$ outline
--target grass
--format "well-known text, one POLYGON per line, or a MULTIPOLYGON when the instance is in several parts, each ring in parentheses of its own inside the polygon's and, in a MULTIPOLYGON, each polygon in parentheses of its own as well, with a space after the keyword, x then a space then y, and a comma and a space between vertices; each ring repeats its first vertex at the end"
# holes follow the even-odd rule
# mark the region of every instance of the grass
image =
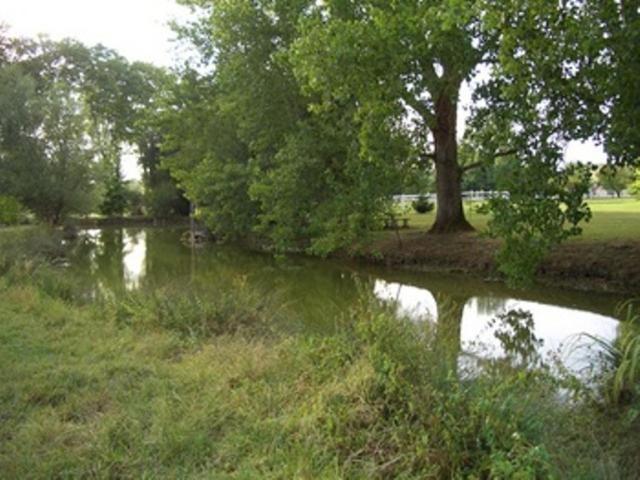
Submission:
MULTIPOLYGON (((602 241, 625 240, 640 240, 640 201, 632 198, 623 199, 593 199, 588 202, 594 216, 589 223, 583 225, 583 234, 573 241, 602 241)), ((476 203, 469 202, 465 204, 465 212, 468 220, 480 233, 486 229, 488 219, 487 215, 480 215, 475 210, 476 203)), ((413 212, 408 215, 409 219, 410 230, 427 230, 435 220, 435 212, 421 215, 413 212)))
MULTIPOLYGON (((366 296, 353 310, 334 320, 342 327, 330 335, 292 334, 278 328, 277 309, 239 284, 210 290, 208 295, 178 285, 88 301, 83 289, 61 269, 28 259, 48 257, 37 250, 28 255, 15 255, 1 262, 0 277, 0 471, 4 478, 432 478, 634 478, 639 468, 639 401, 635 397, 627 406, 604 409, 598 398, 549 376, 545 370, 523 371, 503 362, 489 363, 481 373, 471 374, 456 364, 457 347, 442 343, 436 326, 399 319, 366 296), (576 395, 576 402, 562 403, 554 393, 561 384, 576 395)), ((48 241, 32 241, 30 248, 52 251, 48 241)))

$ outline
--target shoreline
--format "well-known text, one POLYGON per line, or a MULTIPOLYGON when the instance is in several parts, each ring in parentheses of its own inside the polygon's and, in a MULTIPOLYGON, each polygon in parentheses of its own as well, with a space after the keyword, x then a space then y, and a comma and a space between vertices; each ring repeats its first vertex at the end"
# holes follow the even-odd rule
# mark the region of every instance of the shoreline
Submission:
MULTIPOLYGON (((399 242, 397 238, 390 238, 376 242, 362 251, 346 254, 355 259, 371 264, 414 271, 451 273, 475 275, 489 281, 504 282, 504 278, 496 268, 495 255, 499 246, 499 240, 482 237, 475 233, 436 235, 415 231, 405 233, 399 242)), ((576 290, 629 295, 640 295, 640 241, 625 240, 605 241, 578 240, 559 245, 549 254, 538 268, 535 280, 539 284, 576 290)))
MULTIPOLYGON (((433 235, 424 231, 412 230, 403 232, 401 237, 389 237, 375 241, 365 248, 358 250, 342 250, 330 255, 334 259, 346 258, 361 263, 402 270, 472 275, 487 281, 504 282, 504 278, 497 269, 494 256, 499 246, 499 241, 481 235, 476 232, 446 235, 433 235)), ((556 247, 539 266, 535 281, 542 285, 586 292, 613 293, 640 297, 640 240, 621 240, 593 241, 581 239, 567 242, 556 247)), ((189 217, 175 217, 163 219, 155 219, 148 217, 111 217, 107 218, 75 218, 69 223, 77 228, 118 228, 189 227, 189 217)), ((273 253, 254 240, 242 242, 244 248, 265 253, 273 253)), ((292 253, 310 255, 301 251, 292 253)))

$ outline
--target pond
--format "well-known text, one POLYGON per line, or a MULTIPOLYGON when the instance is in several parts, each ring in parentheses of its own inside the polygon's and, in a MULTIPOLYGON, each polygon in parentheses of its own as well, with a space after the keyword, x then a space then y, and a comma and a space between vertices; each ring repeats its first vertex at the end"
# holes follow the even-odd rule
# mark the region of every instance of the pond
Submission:
POLYGON ((590 364, 598 348, 585 334, 611 341, 619 334, 620 323, 614 316, 615 306, 624 299, 614 295, 589 293, 546 287, 536 287, 526 291, 511 290, 499 282, 487 282, 472 276, 391 270, 342 260, 324 260, 300 256, 289 256, 284 259, 232 247, 212 244, 198 249, 189 248, 180 242, 181 229, 109 229, 85 231, 82 246, 72 260, 72 268, 94 288, 119 294, 125 291, 171 284, 195 285, 214 296, 221 285, 229 285, 239 280, 265 294, 274 296, 281 307, 291 313, 301 330, 317 333, 334 329, 336 316, 346 311, 354 304, 365 289, 380 300, 391 302, 400 314, 419 322, 427 321, 447 328, 456 336, 463 352, 482 351, 483 356, 500 357, 505 352, 496 337, 496 330, 505 326, 492 320, 506 312, 521 310, 530 315, 539 356, 561 358, 565 366, 577 372, 590 364))

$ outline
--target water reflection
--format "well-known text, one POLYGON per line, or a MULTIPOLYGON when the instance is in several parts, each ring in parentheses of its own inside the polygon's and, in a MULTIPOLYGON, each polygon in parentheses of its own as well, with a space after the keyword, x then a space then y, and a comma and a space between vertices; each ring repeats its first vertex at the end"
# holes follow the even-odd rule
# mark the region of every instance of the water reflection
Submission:
POLYGON ((390 283, 379 279, 374 280, 374 295, 381 300, 396 303, 398 310, 398 314, 416 319, 423 319, 437 322, 438 314, 438 309, 436 300, 429 290, 419 288, 394 282, 390 283))
POLYGON ((123 237, 123 256, 122 254, 124 286, 129 290, 135 289, 139 287, 141 278, 145 276, 145 263, 147 250, 146 235, 145 230, 133 233, 125 233, 123 237))
POLYGON ((544 342, 539 351, 540 355, 546 357, 559 351, 562 356, 564 365, 576 371, 586 366, 584 352, 580 346, 588 341, 582 334, 586 334, 604 339, 611 342, 618 336, 619 321, 609 317, 585 311, 577 310, 535 302, 518 300, 505 300, 504 305, 499 311, 484 311, 478 308, 478 298, 473 298, 466 304, 462 322, 462 343, 476 341, 492 347, 491 355, 495 357, 502 356, 504 352, 499 342, 495 342, 495 327, 489 326, 489 321, 498 314, 517 309, 526 311, 532 314, 535 323, 534 334, 544 342))
POLYGON ((480 355, 484 358, 500 358, 505 356, 503 345, 495 336, 500 324, 492 321, 501 315, 518 310, 530 313, 533 320, 532 334, 541 341, 537 353, 544 359, 559 358, 565 367, 577 373, 590 366, 591 359, 601 350, 601 345, 589 340, 588 336, 597 337, 611 342, 618 336, 620 322, 610 317, 582 310, 530 301, 496 297, 472 297, 465 300, 456 299, 454 294, 441 294, 435 296, 427 289, 395 283, 389 283, 379 279, 374 283, 374 293, 380 300, 395 302, 399 314, 420 321, 426 320, 435 321, 440 316, 439 330, 446 325, 448 341, 453 341, 459 343, 461 350, 467 353, 480 355))
POLYGON ((499 358, 505 353, 495 336, 496 326, 491 326, 491 319, 514 308, 531 312, 534 323, 534 335, 544 341, 539 353, 545 356, 561 350, 567 366, 578 369, 585 366, 587 356, 583 350, 571 347, 580 333, 587 333, 608 340, 616 339, 619 323, 610 316, 618 299, 606 296, 564 291, 557 289, 535 289, 522 292, 509 291, 503 286, 461 276, 438 274, 399 272, 329 260, 320 261, 303 257, 290 257, 278 262, 272 256, 253 253, 230 247, 211 245, 194 251, 180 244, 180 230, 150 229, 105 229, 87 231, 73 264, 78 276, 84 276, 95 291, 114 293, 156 285, 186 284, 212 294, 241 278, 253 288, 277 298, 279 304, 292 314, 302 332, 326 332, 338 327, 335 318, 355 304, 363 285, 369 285, 376 298, 396 303, 399 314, 421 321, 429 321, 435 325, 438 341, 452 346, 445 353, 454 362, 462 353, 474 353, 482 346, 484 358, 499 358))

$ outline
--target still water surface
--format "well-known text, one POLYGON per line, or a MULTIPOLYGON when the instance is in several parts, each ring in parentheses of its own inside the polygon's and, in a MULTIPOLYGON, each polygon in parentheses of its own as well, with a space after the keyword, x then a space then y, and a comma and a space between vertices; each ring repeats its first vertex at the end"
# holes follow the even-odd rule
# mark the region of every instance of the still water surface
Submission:
POLYGON ((510 290, 500 283, 483 281, 470 276, 390 270, 342 261, 295 257, 277 260, 273 256, 246 251, 228 246, 208 245, 199 249, 192 249, 180 244, 181 229, 105 229, 86 231, 82 247, 74 258, 72 267, 96 288, 116 293, 173 283, 197 285, 214 295, 220 285, 230 285, 238 278, 267 295, 275 295, 281 305, 295 316, 303 329, 320 333, 334 328, 336 316, 350 308, 357 300, 363 287, 370 290, 379 299, 395 303, 398 313, 416 320, 453 325, 463 351, 472 351, 481 345, 482 355, 496 357, 503 355, 501 346, 494 336, 496 326, 490 321, 498 315, 514 309, 529 311, 534 319, 533 333, 543 342, 538 352, 543 356, 559 355, 566 366, 576 371, 587 366, 596 353, 597 346, 585 347, 584 333, 612 341, 619 334, 620 324, 614 317, 615 306, 623 299, 615 296, 539 287, 524 291, 510 290))

